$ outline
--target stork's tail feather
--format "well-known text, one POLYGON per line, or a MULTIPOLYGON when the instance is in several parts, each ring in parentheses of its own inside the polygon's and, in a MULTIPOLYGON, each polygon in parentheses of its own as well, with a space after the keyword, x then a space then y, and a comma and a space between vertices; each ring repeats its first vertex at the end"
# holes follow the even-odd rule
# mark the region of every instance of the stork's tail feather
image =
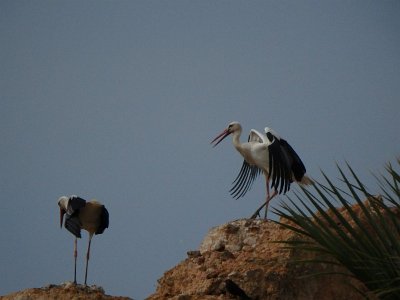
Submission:
POLYGON ((299 184, 304 185, 310 185, 314 183, 314 182, 311 178, 306 175, 304 175, 301 180, 301 181, 298 182, 299 184))

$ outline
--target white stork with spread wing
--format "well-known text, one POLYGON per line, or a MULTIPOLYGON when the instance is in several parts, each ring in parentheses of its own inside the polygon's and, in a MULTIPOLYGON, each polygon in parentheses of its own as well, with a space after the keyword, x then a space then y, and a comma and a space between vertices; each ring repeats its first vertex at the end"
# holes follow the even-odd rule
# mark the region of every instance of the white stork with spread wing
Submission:
POLYGON ((311 179, 305 175, 306 170, 300 158, 290 145, 274 131, 266 126, 264 135, 256 130, 251 129, 247 142, 241 144, 240 139, 242 128, 239 122, 231 122, 225 130, 221 133, 211 142, 214 147, 229 135, 232 134, 234 147, 243 156, 244 160, 240 171, 233 183, 233 187, 230 190, 231 195, 237 199, 244 196, 260 173, 265 175, 267 194, 265 202, 252 216, 254 219, 265 205, 265 218, 267 217, 268 205, 272 198, 278 194, 285 194, 290 188, 290 184, 294 181, 301 184, 311 184, 311 179), (273 195, 270 195, 270 188, 274 189, 273 195))

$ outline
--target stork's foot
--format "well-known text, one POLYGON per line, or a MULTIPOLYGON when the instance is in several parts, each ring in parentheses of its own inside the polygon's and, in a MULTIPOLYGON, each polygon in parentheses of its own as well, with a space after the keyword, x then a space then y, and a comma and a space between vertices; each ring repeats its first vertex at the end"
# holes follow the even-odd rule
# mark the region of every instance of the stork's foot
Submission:
POLYGON ((260 212, 264 207, 265 206, 266 206, 265 211, 264 219, 267 220, 268 205, 271 200, 278 194, 276 190, 275 190, 273 194, 269 198, 267 195, 267 198, 265 202, 260 206, 250 218, 250 219, 254 219, 258 217, 261 217, 260 212))
MULTIPOLYGON (((262 206, 258 208, 250 218, 251 219, 256 219, 257 217, 261 217, 260 212, 264 207, 266 205, 266 201, 262 206)), ((265 218, 266 220, 266 217, 265 218)))

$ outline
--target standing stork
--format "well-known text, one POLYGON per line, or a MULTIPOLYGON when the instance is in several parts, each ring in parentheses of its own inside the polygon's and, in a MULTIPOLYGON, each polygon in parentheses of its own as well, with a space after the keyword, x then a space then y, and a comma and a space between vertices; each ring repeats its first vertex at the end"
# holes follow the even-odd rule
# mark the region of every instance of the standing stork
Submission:
POLYGON ((59 197, 58 204, 60 208, 60 227, 62 227, 63 219, 64 215, 66 215, 64 227, 75 236, 74 245, 74 259, 75 263, 74 268, 74 282, 76 285, 76 274, 77 252, 77 238, 81 238, 81 228, 89 232, 89 239, 86 257, 85 280, 85 286, 87 282, 87 275, 90 252, 91 240, 94 234, 102 234, 109 225, 109 214, 104 205, 95 200, 87 201, 75 195, 69 197, 65 196, 59 197))
POLYGON ((257 130, 251 129, 247 143, 240 143, 240 137, 242 132, 242 128, 240 122, 231 122, 226 129, 210 142, 215 147, 231 133, 233 138, 233 144, 237 151, 243 156, 244 160, 240 171, 233 183, 233 187, 230 190, 231 195, 236 199, 244 196, 251 187, 254 181, 261 172, 265 175, 267 193, 265 202, 250 218, 256 218, 265 205, 265 218, 267 217, 268 205, 272 198, 278 194, 285 194, 290 188, 290 184, 294 181, 303 184, 311 184, 311 179, 305 175, 306 170, 300 158, 290 145, 274 131, 266 126, 265 131, 265 135, 261 134, 257 130), (270 195, 270 187, 274 189, 273 195, 270 195))

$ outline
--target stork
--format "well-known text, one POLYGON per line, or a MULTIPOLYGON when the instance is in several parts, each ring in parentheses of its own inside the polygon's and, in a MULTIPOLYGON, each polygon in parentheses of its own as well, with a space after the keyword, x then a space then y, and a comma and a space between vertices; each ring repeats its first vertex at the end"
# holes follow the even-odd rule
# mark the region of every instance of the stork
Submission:
POLYGON ((59 197, 58 204, 60 208, 60 227, 62 227, 64 214, 66 215, 64 227, 75 236, 74 245, 74 282, 76 285, 76 274, 77 252, 77 238, 81 238, 81 229, 85 230, 89 233, 89 237, 86 257, 85 280, 85 286, 87 283, 87 276, 91 242, 93 235, 102 234, 109 225, 109 214, 104 205, 95 200, 87 201, 77 196, 74 195, 69 197, 65 196, 59 197))
POLYGON ((265 217, 267 219, 268 205, 272 198, 279 194, 285 194, 290 188, 290 184, 294 181, 298 183, 307 185, 312 183, 311 179, 305 175, 306 171, 305 167, 300 158, 290 145, 273 130, 265 126, 265 134, 262 134, 255 129, 251 129, 247 142, 241 144, 240 139, 242 131, 242 125, 238 122, 231 122, 226 129, 210 142, 215 147, 229 135, 232 134, 233 144, 237 151, 243 156, 244 160, 240 171, 236 178, 233 182, 233 186, 230 190, 231 195, 237 199, 244 196, 251 187, 254 181, 261 172, 265 175, 266 187, 266 198, 265 202, 250 218, 256 218, 265 205, 265 217), (270 195, 270 187, 274 189, 273 195, 270 195))

